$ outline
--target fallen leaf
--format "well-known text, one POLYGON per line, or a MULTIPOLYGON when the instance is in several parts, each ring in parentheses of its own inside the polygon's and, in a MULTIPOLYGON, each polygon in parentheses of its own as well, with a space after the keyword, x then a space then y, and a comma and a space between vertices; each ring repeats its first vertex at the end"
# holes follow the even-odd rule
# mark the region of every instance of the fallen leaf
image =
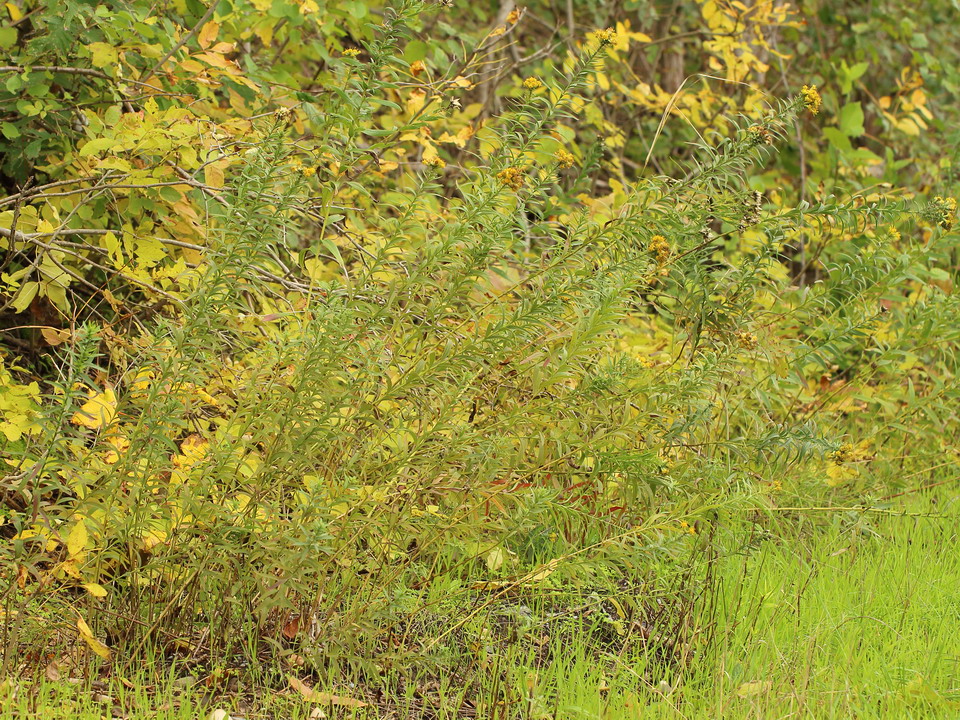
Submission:
POLYGON ((486 557, 486 564, 489 571, 495 572, 503 566, 506 556, 502 548, 497 547, 491 550, 486 557))
POLYGON ((300 626, 301 616, 297 616, 285 624, 282 629, 283 636, 291 640, 295 638, 299 632, 300 626))
POLYGON ((357 708, 366 707, 368 703, 351 698, 313 690, 302 681, 292 675, 288 675, 288 681, 290 685, 301 694, 304 700, 323 704, 357 708))

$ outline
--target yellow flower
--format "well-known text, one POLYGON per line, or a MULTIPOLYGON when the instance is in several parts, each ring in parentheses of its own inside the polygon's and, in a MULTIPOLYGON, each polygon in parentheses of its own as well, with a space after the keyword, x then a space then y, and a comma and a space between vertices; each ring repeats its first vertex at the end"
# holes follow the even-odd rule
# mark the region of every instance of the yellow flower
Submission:
POLYGON ((750 350, 754 349, 758 343, 758 339, 756 335, 750 332, 744 331, 738 331, 734 334, 738 343, 743 349, 750 350))
POLYGON ((540 88, 544 85, 538 78, 534 77, 529 77, 523 81, 523 87, 527 89, 532 91, 540 88))
POLYGON ((769 145, 773 145, 773 137, 769 129, 761 125, 755 124, 748 129, 749 138, 752 145, 759 145, 764 144, 769 145))
POLYGON ((445 161, 437 155, 431 155, 423 159, 424 164, 438 168, 442 168, 445 167, 445 161))
POLYGON ((935 222, 942 228, 948 230, 953 227, 957 210, 957 200, 951 197, 936 196, 931 204, 935 222))
POLYGON ((818 114, 822 104, 822 99, 815 85, 810 86, 804 85, 800 92, 804 107, 810 111, 814 115, 818 114))
POLYGON ((576 159, 574 155, 562 148, 556 152, 555 157, 559 168, 571 168, 575 163, 576 159))
POLYGON ((854 459, 854 446, 850 443, 844 443, 836 450, 829 455, 831 461, 837 464, 841 464, 850 460, 854 459))
POLYGON ((348 57, 355 57, 360 54, 360 50, 356 48, 347 48, 342 51, 342 55, 348 57))
POLYGON ((594 35, 599 42, 601 47, 609 45, 613 43, 616 35, 615 31, 611 28, 604 29, 595 31, 594 35))
POLYGON ((651 237, 648 243, 648 250, 655 255, 658 264, 665 264, 669 259, 671 252, 669 243, 664 236, 658 234, 651 237))
POLYGON ((496 174, 497 179, 505 185, 515 190, 519 190, 523 187, 524 181, 524 174, 521 168, 517 167, 508 167, 496 174))

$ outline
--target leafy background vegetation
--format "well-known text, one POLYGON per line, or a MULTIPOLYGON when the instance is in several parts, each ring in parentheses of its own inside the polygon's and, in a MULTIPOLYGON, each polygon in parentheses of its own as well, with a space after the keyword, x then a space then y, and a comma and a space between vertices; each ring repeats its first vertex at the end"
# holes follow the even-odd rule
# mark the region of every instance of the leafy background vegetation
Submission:
POLYGON ((799 716, 826 702, 837 717, 934 716, 957 709, 948 639, 956 628, 952 543, 960 308, 956 299, 957 5, 937 0, 907 12, 901 3, 762 2, 729 0, 531 3, 278 0, 54 2, 11 0, 0 28, 0 182, 0 425, 4 711, 25 717, 45 701, 79 715, 91 696, 119 712, 194 717, 199 708, 287 716, 480 717, 799 716), (846 579, 817 582, 827 567, 846 579))

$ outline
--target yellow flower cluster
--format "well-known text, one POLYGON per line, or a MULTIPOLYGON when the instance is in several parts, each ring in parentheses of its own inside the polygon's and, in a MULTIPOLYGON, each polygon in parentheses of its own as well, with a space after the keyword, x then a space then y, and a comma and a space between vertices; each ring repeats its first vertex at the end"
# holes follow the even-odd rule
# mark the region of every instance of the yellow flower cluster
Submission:
POLYGON ((342 51, 343 56, 351 57, 355 57, 360 54, 360 50, 356 48, 347 48, 342 51))
POLYGON ((611 28, 606 28, 608 29, 597 30, 594 34, 602 47, 609 45, 613 43, 616 35, 615 31, 611 28))
POLYGON ((936 223, 942 228, 948 230, 954 226, 957 209, 957 203, 956 199, 949 197, 945 198, 941 196, 936 196, 932 203, 932 207, 936 223))
POLYGON ((424 164, 438 168, 443 168, 446 164, 444 160, 438 155, 433 155, 423 159, 424 164))
POLYGON ((309 165, 304 165, 302 160, 298 158, 294 158, 290 163, 290 166, 293 171, 301 174, 306 177, 310 177, 316 174, 316 167, 309 165))
POLYGON ((757 336, 753 333, 745 331, 736 331, 735 337, 740 347, 749 350, 756 348, 758 341, 757 336))
POLYGON ((524 184, 524 173, 522 169, 518 167, 508 167, 498 173, 496 177, 501 182, 514 190, 518 190, 522 188, 524 184))
POLYGON ((834 452, 830 453, 829 457, 831 461, 837 464, 842 464, 853 459, 855 454, 854 452, 855 448, 851 443, 844 443, 834 452))
POLYGON ((810 111, 814 115, 818 114, 822 105, 822 99, 815 85, 810 86, 804 85, 800 92, 804 107, 810 111))
POLYGON ((523 83, 523 87, 527 89, 532 91, 540 88, 544 85, 538 78, 534 77, 527 77, 523 83))
POLYGON ((748 134, 751 145, 759 145, 764 144, 769 145, 773 145, 773 137, 770 131, 765 127, 756 123, 748 129, 748 134))
POLYGON ((575 163, 576 157, 566 150, 562 148, 556 152, 555 157, 559 168, 571 168, 575 163))
POLYGON ((670 256, 671 252, 670 245, 664 236, 657 234, 650 238, 648 245, 648 250, 655 255, 657 262, 662 265, 666 263, 670 256))

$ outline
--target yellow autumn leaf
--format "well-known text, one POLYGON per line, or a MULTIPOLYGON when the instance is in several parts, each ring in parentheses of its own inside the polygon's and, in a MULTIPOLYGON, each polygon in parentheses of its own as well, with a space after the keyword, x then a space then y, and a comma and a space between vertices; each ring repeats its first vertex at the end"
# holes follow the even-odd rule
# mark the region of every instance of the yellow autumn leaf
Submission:
POLYGON ((109 464, 114 464, 119 461, 121 453, 129 449, 130 443, 129 439, 123 435, 114 433, 105 438, 109 447, 104 454, 104 461, 109 464))
POLYGON ((141 541, 144 552, 149 552, 155 547, 165 541, 167 537, 167 533, 159 529, 154 529, 141 532, 141 541))
POLYGON ((71 423, 92 429, 98 429, 111 423, 116 414, 117 398, 112 388, 106 387, 102 394, 95 391, 90 392, 88 401, 71 418, 71 423))
POLYGON ((207 165, 204 170, 206 184, 212 188, 219 189, 223 187, 224 181, 223 163, 218 162, 207 165))
POLYGON ((220 28, 219 24, 211 21, 205 24, 197 35, 198 42, 203 49, 207 49, 216 38, 220 28))
POLYGON ((411 92, 405 104, 407 110, 411 115, 415 115, 423 109, 426 97, 426 91, 419 88, 414 88, 411 92))
POLYGON ((66 330, 50 327, 41 327, 40 330, 42 336, 47 343, 52 346, 55 346, 67 341, 70 337, 70 332, 66 330))
POLYGON ((486 564, 488 569, 492 572, 499 570, 504 564, 506 559, 506 555, 502 548, 497 547, 491 550, 486 557, 486 564))
POLYGON ((96 583, 86 583, 81 586, 93 596, 99 598, 106 597, 107 593, 106 589, 100 585, 96 583))
POLYGON ((194 465, 204 458, 207 452, 209 444, 207 440, 196 434, 192 434, 183 440, 180 447, 181 453, 173 457, 173 463, 179 467, 190 467, 194 465))
POLYGON ((88 532, 84 520, 80 519, 73 527, 67 539, 66 545, 68 553, 70 557, 78 557, 84 550, 88 540, 88 532))
POLYGON ((424 164, 442 167, 444 163, 440 157, 436 146, 429 142, 424 144, 423 149, 422 160, 424 164))
POLYGON ((103 659, 109 660, 112 654, 110 649, 104 644, 94 637, 92 630, 82 618, 78 617, 77 622, 77 627, 81 637, 91 649, 95 653, 103 659))
POLYGON ((74 557, 59 565, 58 569, 67 575, 77 580, 81 580, 82 576, 80 564, 80 558, 74 557))

